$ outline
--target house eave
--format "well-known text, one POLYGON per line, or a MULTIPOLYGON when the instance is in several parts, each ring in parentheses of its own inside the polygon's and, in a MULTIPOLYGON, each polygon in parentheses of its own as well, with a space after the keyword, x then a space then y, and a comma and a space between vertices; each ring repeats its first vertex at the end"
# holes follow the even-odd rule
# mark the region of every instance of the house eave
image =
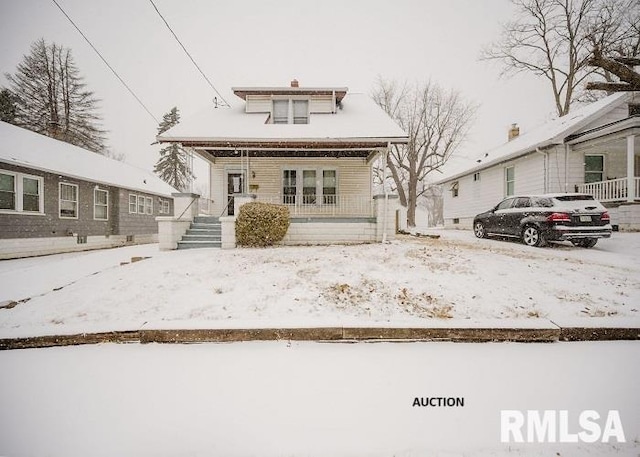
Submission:
POLYGON ((185 147, 201 148, 205 147, 210 148, 260 149, 261 148, 301 148, 308 149, 329 148, 333 149, 338 148, 356 148, 360 147, 367 148, 385 147, 390 144, 405 144, 409 141, 407 137, 383 137, 377 138, 373 137, 369 138, 356 137, 350 138, 209 138, 177 137, 165 138, 157 137, 157 140, 162 143, 180 143, 185 147))
POLYGON ((247 95, 268 95, 272 96, 291 95, 328 95, 335 96, 338 103, 347 95, 348 87, 231 87, 234 94, 244 100, 246 100, 247 95))

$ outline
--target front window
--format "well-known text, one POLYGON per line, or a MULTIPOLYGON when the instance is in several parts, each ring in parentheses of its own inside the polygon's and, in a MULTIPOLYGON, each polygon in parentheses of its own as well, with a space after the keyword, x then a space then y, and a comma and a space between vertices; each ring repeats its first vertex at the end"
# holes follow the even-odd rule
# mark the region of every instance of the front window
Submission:
POLYGON ((604 180, 604 155, 585 155, 585 183, 589 183, 600 182, 604 180))
POLYGON ((40 179, 36 178, 24 177, 22 179, 22 193, 23 201, 22 210, 29 212, 40 212, 40 194, 41 192, 40 179))
POLYGON ((515 166, 505 168, 505 184, 506 196, 510 196, 514 195, 515 191, 515 166))
POLYGON ((333 169, 305 169, 301 170, 291 169, 283 170, 283 204, 296 204, 297 196, 300 195, 302 199, 302 204, 309 205, 324 204, 331 205, 335 205, 337 200, 337 171, 333 169))
POLYGON ((296 202, 297 185, 296 184, 296 170, 284 170, 283 177, 283 204, 295 204, 296 202))
POLYGON ((78 219, 78 186, 74 184, 60 183, 59 192, 59 217, 67 219, 78 219))
POLYGON ((323 170, 323 204, 336 204, 337 194, 337 183, 336 170, 323 170))
POLYGON ((316 204, 316 170, 303 170, 303 204, 316 204))
POLYGON ((145 197, 143 196, 138 196, 137 199, 137 213, 140 214, 145 214, 145 197))
POLYGON ((100 189, 94 189, 94 219, 99 220, 108 220, 108 191, 100 189))
POLYGON ((159 213, 162 214, 169 214, 170 212, 170 204, 169 200, 165 199, 159 198, 159 213))

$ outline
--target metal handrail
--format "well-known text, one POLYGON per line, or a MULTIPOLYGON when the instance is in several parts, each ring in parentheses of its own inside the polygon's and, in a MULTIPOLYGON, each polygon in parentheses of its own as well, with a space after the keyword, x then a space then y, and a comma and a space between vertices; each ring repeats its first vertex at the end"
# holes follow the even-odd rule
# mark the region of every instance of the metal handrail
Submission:
POLYGON ((193 204, 196 200, 199 197, 194 197, 196 198, 192 198, 192 200, 190 204, 189 204, 178 218, 180 220, 182 217, 193 204))

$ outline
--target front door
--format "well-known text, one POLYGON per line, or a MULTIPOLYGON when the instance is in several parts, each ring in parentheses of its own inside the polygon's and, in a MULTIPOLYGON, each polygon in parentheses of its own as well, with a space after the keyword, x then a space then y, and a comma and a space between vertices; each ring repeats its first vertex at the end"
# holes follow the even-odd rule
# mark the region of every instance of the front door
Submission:
POLYGON ((234 215, 234 195, 243 193, 244 186, 242 173, 229 173, 228 176, 227 201, 227 215, 232 216, 234 215))

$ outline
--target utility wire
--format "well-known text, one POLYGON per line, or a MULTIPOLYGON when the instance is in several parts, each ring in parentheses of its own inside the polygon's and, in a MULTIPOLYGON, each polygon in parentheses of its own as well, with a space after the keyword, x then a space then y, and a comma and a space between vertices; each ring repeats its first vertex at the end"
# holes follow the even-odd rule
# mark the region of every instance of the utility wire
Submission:
POLYGON ((53 2, 60 10, 69 21, 81 35, 85 40, 97 54, 105 64, 130 93, 137 101, 147 113, 151 116, 154 121, 158 124, 160 123, 157 119, 134 92, 119 75, 96 48, 82 31, 74 22, 56 0, 52 0, 53 2))
POLYGON ((177 36, 164 17, 160 12, 153 0, 149 0, 151 4, 166 26, 172 34, 175 39, 189 58, 200 73, 213 90, 224 103, 225 107, 230 107, 229 103, 225 100, 218 90, 217 90, 209 79, 202 70, 177 36))

